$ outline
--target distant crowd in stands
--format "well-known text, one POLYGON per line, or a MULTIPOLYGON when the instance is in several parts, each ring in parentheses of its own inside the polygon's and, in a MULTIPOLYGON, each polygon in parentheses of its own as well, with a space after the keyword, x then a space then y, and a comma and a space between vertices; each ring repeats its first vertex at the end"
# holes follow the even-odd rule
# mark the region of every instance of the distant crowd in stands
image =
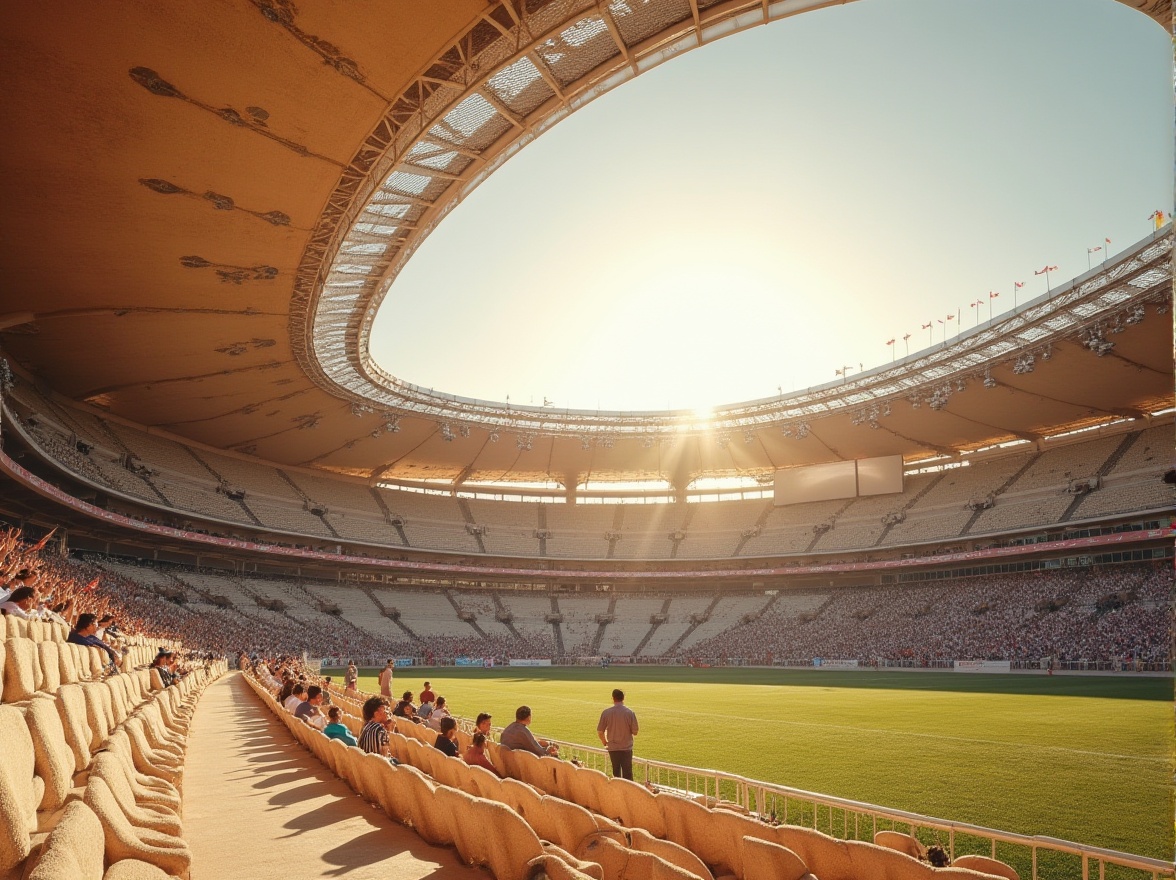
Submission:
MULTIPOLYGON (((815 613, 796 614, 783 595, 756 618, 689 647, 687 660, 716 663, 735 660, 757 664, 816 657, 927 664, 954 659, 1100 661, 1159 664, 1168 661, 1172 630, 1168 605, 1173 579, 1171 562, 1018 573, 872 588, 841 588, 821 591, 828 597, 815 613), (1113 594, 1121 601, 1102 602, 1113 594)), ((0 599, 13 615, 33 614, 74 624, 82 613, 95 615, 96 633, 149 634, 157 638, 194 644, 227 657, 239 650, 265 657, 306 653, 320 657, 369 657, 393 655, 422 658, 428 665, 458 657, 491 658, 499 664, 516 657, 557 657, 551 642, 531 636, 439 636, 391 641, 340 617, 316 612, 311 621, 257 606, 219 606, 203 602, 180 604, 143 582, 105 568, 101 556, 81 560, 61 556, 52 545, 23 543, 17 530, 0 531, 0 599)))
POLYGON ((1123 566, 1007 574, 913 585, 835 590, 817 615, 790 614, 787 603, 774 604, 758 617, 691 647, 691 657, 700 661, 745 657, 758 662, 812 657, 862 660, 911 660, 922 664, 953 659, 1099 661, 1158 663, 1168 661, 1171 636, 1172 562, 1123 566))

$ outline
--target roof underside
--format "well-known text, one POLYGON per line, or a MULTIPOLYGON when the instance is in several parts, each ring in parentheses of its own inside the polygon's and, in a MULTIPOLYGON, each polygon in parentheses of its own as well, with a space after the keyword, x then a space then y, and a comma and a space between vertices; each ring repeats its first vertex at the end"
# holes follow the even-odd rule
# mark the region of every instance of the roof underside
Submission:
MULTIPOLYGON (((364 321, 415 244, 480 177, 571 108, 671 55, 670 48, 796 13, 817 4, 658 0, 636 12, 620 0, 600 7, 577 0, 376 4, 237 0, 211 8, 202 3, 5 7, 1 34, 6 130, 0 337, 5 353, 61 394, 155 429, 282 463, 404 479, 581 481, 750 473, 840 458, 901 454, 911 460, 1151 412, 1171 405, 1170 237, 1142 246, 1103 276, 1079 281, 1057 301, 966 337, 944 352, 926 352, 837 388, 728 408, 718 426, 693 424, 674 414, 565 414, 506 409, 443 397, 414 406, 412 388, 376 374, 366 360, 364 321), (350 300, 339 299, 338 345, 332 355, 329 322, 315 325, 321 295, 348 265, 363 282, 350 300), (421 144, 462 127, 452 108, 463 104, 489 107, 475 134, 450 136, 442 153, 421 144), (333 356, 371 385, 362 395, 342 390, 326 359, 333 356), (417 166, 413 197, 390 202, 388 182, 417 166), (1025 353, 1036 353, 1032 372, 1015 367, 1025 353), (1097 356, 1095 332, 1115 346, 1097 356)), ((1161 22, 1170 14, 1168 2, 1130 2, 1161 22)))

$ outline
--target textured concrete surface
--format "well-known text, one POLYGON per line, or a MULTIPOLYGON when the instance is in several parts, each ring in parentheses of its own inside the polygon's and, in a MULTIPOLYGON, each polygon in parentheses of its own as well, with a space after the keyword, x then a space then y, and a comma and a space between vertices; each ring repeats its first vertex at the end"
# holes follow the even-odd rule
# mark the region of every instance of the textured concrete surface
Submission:
POLYGON ((455 850, 427 845, 412 830, 392 823, 382 811, 367 804, 308 752, 302 749, 235 672, 211 685, 200 700, 191 729, 183 785, 184 834, 193 852, 191 880, 219 880, 238 877, 260 880, 300 880, 304 878, 346 878, 350 880, 405 880, 418 878, 487 880, 488 873, 461 865, 455 850))

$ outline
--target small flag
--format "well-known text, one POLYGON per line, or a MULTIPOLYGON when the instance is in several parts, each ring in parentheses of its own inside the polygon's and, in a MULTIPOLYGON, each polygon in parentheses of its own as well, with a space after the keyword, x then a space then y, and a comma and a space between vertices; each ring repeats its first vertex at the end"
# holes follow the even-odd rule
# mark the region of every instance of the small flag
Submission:
POLYGON ((932 323, 926 323, 921 326, 921 329, 928 329, 932 327, 932 323))
POLYGON ((1103 249, 1100 245, 1095 247, 1087 249, 1088 254, 1093 253, 1099 252, 1103 249))
POLYGON ((95 577, 83 588, 82 592, 91 592, 96 589, 99 583, 100 577, 95 577))
POLYGON ((886 342, 886 345, 890 346, 895 344, 896 340, 893 338, 886 342))
POLYGON ((1023 287, 1025 283, 1019 282, 1015 282, 1015 288, 1019 289, 1023 287))
POLYGON ((909 339, 911 335, 911 334, 908 333, 903 336, 904 341, 909 339))
POLYGON ((57 527, 54 527, 51 531, 41 538, 36 544, 31 547, 31 552, 36 552, 42 550, 52 536, 57 531, 57 527))
POLYGON ((1106 238, 1104 240, 1106 244, 1110 244, 1112 239, 1106 238))
POLYGON ((835 375, 839 376, 843 375, 843 370, 841 369, 835 369, 835 375))
POLYGON ((1050 271, 1055 271, 1059 268, 1056 266, 1052 266, 1046 265, 1042 270, 1033 272, 1036 275, 1040 275, 1048 273, 1050 271))
POLYGON ((990 299, 999 297, 999 292, 989 292, 989 297, 990 299))
POLYGON ((949 321, 953 320, 956 316, 950 314, 946 316, 946 320, 949 321))

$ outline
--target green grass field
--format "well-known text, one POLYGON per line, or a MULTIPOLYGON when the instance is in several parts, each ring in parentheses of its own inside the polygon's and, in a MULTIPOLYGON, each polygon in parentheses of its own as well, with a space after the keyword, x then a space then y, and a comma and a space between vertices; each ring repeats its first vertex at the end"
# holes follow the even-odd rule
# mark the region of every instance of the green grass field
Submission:
MULTIPOLYGON (((729 669, 628 668, 398 669, 393 692, 418 691, 426 678, 461 717, 488 710, 499 727, 510 722, 519 703, 531 705, 537 735, 596 745, 595 724, 615 685, 623 688, 641 723, 636 755, 703 768, 713 768, 804 789, 1024 834, 1041 834, 1168 860, 1173 855, 1173 713, 1171 680, 1156 678, 982 675, 729 669)), ((375 670, 365 670, 359 687, 376 692, 375 670)))

